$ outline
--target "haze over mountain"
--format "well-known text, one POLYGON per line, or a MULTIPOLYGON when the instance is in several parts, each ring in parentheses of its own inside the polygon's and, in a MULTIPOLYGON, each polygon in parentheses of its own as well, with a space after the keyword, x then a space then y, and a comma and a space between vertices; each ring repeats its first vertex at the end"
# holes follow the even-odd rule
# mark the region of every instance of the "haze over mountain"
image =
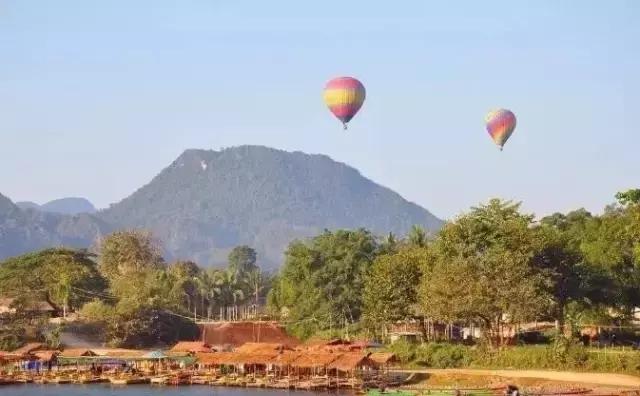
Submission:
MULTIPOLYGON (((437 230, 443 223, 425 209, 406 200, 396 193, 371 181, 349 166, 334 161, 326 156, 283 151, 260 146, 240 146, 219 151, 207 150, 187 150, 147 184, 125 199, 93 215, 67 216, 40 213, 40 218, 50 216, 52 234, 22 246, 47 245, 48 241, 60 241, 62 237, 76 236, 75 243, 88 243, 107 230, 125 228, 142 228, 151 230, 162 243, 168 258, 189 258, 203 265, 224 265, 229 250, 240 244, 250 245, 257 250, 260 262, 265 268, 275 268, 281 263, 284 250, 291 240, 311 236, 325 229, 365 227, 380 235, 390 232, 403 235, 416 223, 430 230, 437 230)), ((22 211, 10 202, 10 212, 35 220, 37 211, 22 211)), ((27 222, 22 227, 30 230, 38 226, 27 222)), ((26 239, 34 233, 24 231, 21 235, 26 239)), ((0 255, 8 256, 4 250, 0 248, 0 255)), ((4 242, 0 235, 0 247, 4 242)))
POLYGON ((37 203, 29 201, 16 202, 16 205, 22 209, 31 209, 40 210, 46 212, 73 215, 83 213, 92 213, 96 212, 96 209, 92 203, 85 198, 73 197, 68 197, 50 201, 42 205, 38 205, 37 203))

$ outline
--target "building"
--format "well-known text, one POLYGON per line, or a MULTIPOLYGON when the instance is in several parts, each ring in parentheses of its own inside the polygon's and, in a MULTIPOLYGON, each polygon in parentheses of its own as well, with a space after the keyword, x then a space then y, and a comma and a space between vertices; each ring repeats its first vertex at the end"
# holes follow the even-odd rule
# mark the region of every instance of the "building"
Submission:
MULTIPOLYGON (((58 310, 46 301, 29 301, 24 304, 21 308, 28 313, 51 316, 58 310)), ((0 297, 0 315, 11 315, 16 313, 19 304, 17 299, 8 297, 0 297)))

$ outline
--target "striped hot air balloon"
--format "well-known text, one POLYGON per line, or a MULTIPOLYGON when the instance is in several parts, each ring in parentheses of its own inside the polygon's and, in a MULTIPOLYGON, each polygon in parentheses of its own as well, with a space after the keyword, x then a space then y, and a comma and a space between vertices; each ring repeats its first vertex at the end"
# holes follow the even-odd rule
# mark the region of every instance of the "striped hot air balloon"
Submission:
POLYGON ((325 102, 329 109, 343 124, 345 131, 347 128, 347 123, 354 117, 361 107, 365 99, 366 93, 365 88, 361 82, 354 78, 350 77, 338 77, 328 82, 325 88, 323 96, 325 102))
POLYGON ((504 145, 512 134, 516 126, 516 117, 512 111, 504 109, 498 109, 489 112, 485 118, 486 128, 489 134, 495 143, 500 149, 502 151, 504 145))

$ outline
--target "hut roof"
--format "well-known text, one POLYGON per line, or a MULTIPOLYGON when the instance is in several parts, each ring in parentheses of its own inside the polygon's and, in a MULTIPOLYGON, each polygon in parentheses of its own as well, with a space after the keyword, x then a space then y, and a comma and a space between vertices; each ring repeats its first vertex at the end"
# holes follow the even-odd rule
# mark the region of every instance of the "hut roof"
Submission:
POLYGON ((23 346, 11 352, 11 354, 16 355, 20 355, 27 354, 40 350, 44 350, 44 345, 41 343, 28 343, 23 346))
POLYGON ((74 349, 66 349, 61 353, 61 357, 70 358, 94 356, 98 355, 93 351, 88 349, 76 348, 74 349))
POLYGON ((394 353, 388 352, 377 352, 369 355, 369 359, 376 363, 377 364, 381 365, 396 362, 398 361, 397 357, 394 353))
POLYGON ((46 350, 42 351, 38 351, 33 353, 33 354, 39 361, 46 362, 52 361, 59 353, 59 351, 53 350, 46 350))
POLYGON ((301 356, 301 353, 296 351, 288 351, 286 350, 272 357, 268 363, 278 366, 282 367, 291 365, 293 362, 301 356))
POLYGON ((205 353, 207 352, 211 352, 211 346, 203 342, 195 341, 197 342, 187 341, 180 341, 169 350, 172 352, 185 352, 196 353, 201 352, 205 353))
POLYGON ((230 365, 237 364, 238 354, 231 352, 217 352, 215 353, 197 353, 196 356, 198 362, 208 365, 230 365))
POLYGON ((270 353, 274 354, 284 350, 293 350, 289 346, 284 344, 278 343, 258 343, 250 342, 246 343, 235 349, 235 352, 242 353, 270 353))
POLYGON ((253 365, 265 365, 271 363, 277 354, 277 352, 270 353, 247 353, 241 354, 237 356, 237 363, 253 365))
POLYGON ((327 352, 322 353, 310 353, 300 354, 290 365, 294 367, 306 368, 310 368, 328 366, 332 362, 338 358, 341 355, 339 354, 327 352))
POLYGON ((215 346, 226 345, 230 345, 236 347, 251 342, 274 343, 284 344, 290 346, 298 345, 299 341, 295 338, 287 334, 283 327, 276 322, 232 322, 210 323, 199 325, 201 333, 201 337, 207 344, 215 346))
POLYGON ((347 372, 355 370, 359 367, 367 366, 372 367, 375 363, 369 359, 366 355, 356 352, 346 353, 342 354, 336 359, 328 365, 328 369, 336 369, 340 371, 347 372))
POLYGON ((130 349, 114 348, 109 349, 92 349, 98 356, 104 356, 118 358, 132 358, 141 357, 145 354, 149 352, 148 350, 138 350, 130 349))

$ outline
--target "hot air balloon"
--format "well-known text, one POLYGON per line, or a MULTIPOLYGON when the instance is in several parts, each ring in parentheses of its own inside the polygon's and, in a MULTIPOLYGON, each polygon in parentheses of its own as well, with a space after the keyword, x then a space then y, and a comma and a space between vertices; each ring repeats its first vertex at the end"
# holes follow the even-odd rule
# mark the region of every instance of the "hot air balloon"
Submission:
POLYGON ((485 118, 486 128, 491 137, 495 143, 500 149, 502 151, 504 145, 512 134, 516 126, 516 117, 512 111, 504 109, 498 109, 489 112, 485 118))
POLYGON ((342 122, 345 130, 347 129, 347 123, 354 117, 361 107, 365 99, 366 93, 365 88, 361 82, 354 78, 350 77, 339 77, 329 81, 324 89, 323 98, 330 111, 342 122))

